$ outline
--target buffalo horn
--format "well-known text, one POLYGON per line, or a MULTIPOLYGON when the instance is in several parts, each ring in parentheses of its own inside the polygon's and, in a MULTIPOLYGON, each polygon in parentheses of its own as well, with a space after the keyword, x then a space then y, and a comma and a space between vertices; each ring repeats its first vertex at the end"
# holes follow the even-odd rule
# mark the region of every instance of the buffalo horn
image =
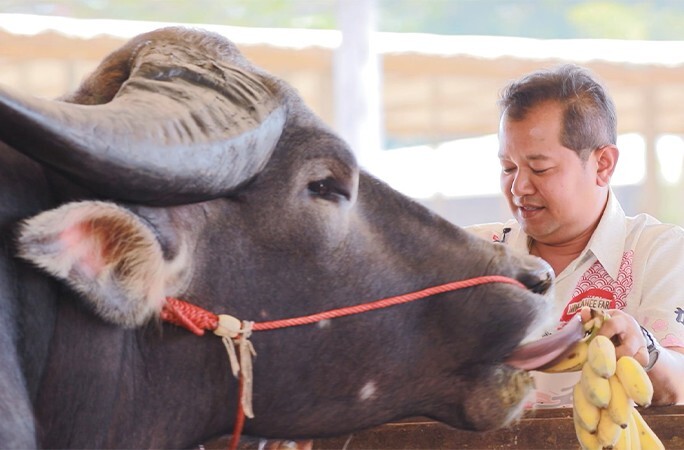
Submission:
POLYGON ((103 195, 122 200, 166 205, 205 200, 225 195, 258 173, 266 164, 282 132, 287 110, 258 78, 233 65, 212 61, 209 67, 179 63, 169 64, 170 57, 140 59, 110 102, 92 105, 76 104, 21 95, 0 88, 0 139, 22 153, 47 165, 80 184, 103 195))

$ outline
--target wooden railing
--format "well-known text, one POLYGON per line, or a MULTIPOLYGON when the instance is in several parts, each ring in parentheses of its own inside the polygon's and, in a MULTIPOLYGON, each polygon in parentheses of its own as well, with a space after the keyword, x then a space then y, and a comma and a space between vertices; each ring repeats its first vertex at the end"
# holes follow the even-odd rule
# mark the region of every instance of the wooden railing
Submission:
MULTIPOLYGON (((530 411, 517 423, 505 429, 490 432, 480 433, 457 430, 440 423, 421 418, 404 420, 350 435, 314 441, 313 450, 332 449, 344 449, 348 450, 361 449, 505 449, 578 449, 579 445, 575 435, 571 408, 530 411)), ((640 410, 646 421, 662 441, 667 450, 684 449, 684 404, 674 406, 652 407, 640 410)))

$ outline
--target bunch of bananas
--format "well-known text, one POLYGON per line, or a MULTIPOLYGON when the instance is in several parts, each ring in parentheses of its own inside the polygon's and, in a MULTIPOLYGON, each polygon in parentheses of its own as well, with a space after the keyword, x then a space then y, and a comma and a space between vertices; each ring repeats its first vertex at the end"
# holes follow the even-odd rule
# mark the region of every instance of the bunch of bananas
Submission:
POLYGON ((560 360, 541 370, 547 373, 581 371, 580 381, 573 387, 573 415, 576 434, 582 449, 664 449, 664 445, 644 420, 635 406, 649 407, 653 394, 653 387, 649 378, 644 369, 633 357, 625 356, 616 359, 615 346, 610 339, 597 333, 604 321, 610 318, 604 313, 592 311, 594 317, 584 325, 587 335, 579 342, 560 360))

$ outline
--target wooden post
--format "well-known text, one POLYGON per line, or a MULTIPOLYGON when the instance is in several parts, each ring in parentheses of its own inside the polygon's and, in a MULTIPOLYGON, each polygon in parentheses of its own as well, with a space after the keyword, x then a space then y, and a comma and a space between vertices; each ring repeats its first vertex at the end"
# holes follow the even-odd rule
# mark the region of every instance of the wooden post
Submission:
POLYGON ((375 0, 338 0, 338 25, 342 33, 342 43, 335 53, 333 75, 334 83, 335 121, 337 130, 350 146, 361 163, 375 152, 380 151, 382 146, 381 95, 380 59, 375 46, 376 12, 375 0))
POLYGON ((660 219, 662 215, 660 196, 661 196, 660 169, 656 152, 656 142, 658 130, 657 121, 657 108, 656 89, 652 83, 646 83, 643 89, 643 125, 642 129, 645 142, 645 172, 644 189, 641 195, 640 202, 640 212, 646 212, 660 219))

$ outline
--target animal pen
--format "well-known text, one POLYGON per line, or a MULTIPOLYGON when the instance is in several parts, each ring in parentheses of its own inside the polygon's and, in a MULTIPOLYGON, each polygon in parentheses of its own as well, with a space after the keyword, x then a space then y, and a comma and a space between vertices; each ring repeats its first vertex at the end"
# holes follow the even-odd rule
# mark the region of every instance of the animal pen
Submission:
MULTIPOLYGON (((416 45, 409 49, 390 46, 393 36, 388 35, 380 53, 382 60, 382 112, 385 135, 390 139, 409 142, 420 137, 430 142, 495 133, 497 128, 496 93, 508 80, 539 67, 566 61, 575 61, 592 69, 605 81, 616 102, 620 133, 636 132, 642 135, 645 143, 645 176, 636 193, 635 208, 662 217, 665 197, 663 183, 658 173, 655 143, 661 134, 684 135, 684 46, 670 47, 666 58, 658 59, 655 51, 645 50, 649 58, 640 61, 629 58, 637 44, 648 48, 652 43, 627 44, 613 41, 600 50, 611 58, 586 57, 596 52, 582 52, 586 43, 518 41, 519 46, 528 45, 526 56, 523 51, 494 54, 476 51, 484 44, 474 38, 415 36, 416 45)), ((65 25, 33 26, 33 32, 17 32, 2 26, 14 19, 0 15, 0 83, 46 97, 54 97, 70 90, 107 54, 140 30, 125 26, 126 35, 101 27, 79 34, 71 33, 71 22, 65 25)), ((314 449, 343 448, 349 449, 488 448, 554 449, 567 447, 576 443, 571 408, 530 411, 520 421, 506 429, 487 433, 459 431, 421 417, 383 425, 354 435, 314 441, 314 449)), ((281 39, 282 32, 226 28, 222 32, 238 43, 246 56, 260 66, 291 83, 313 109, 329 124, 334 125, 333 84, 333 55, 338 38, 335 33, 298 30, 286 34, 299 36, 306 45, 296 44, 290 39, 281 39)), ((684 420, 684 405, 645 408, 643 415, 667 448, 684 448, 681 426, 684 420)), ((449 219, 457 222, 458 200, 438 196, 423 202, 449 219)), ((684 204, 684 183, 681 176, 678 186, 668 191, 676 196, 675 203, 684 204)), ((500 44, 493 38, 485 48, 498 48, 500 44)), ((676 219, 684 223, 684 211, 676 219)))

